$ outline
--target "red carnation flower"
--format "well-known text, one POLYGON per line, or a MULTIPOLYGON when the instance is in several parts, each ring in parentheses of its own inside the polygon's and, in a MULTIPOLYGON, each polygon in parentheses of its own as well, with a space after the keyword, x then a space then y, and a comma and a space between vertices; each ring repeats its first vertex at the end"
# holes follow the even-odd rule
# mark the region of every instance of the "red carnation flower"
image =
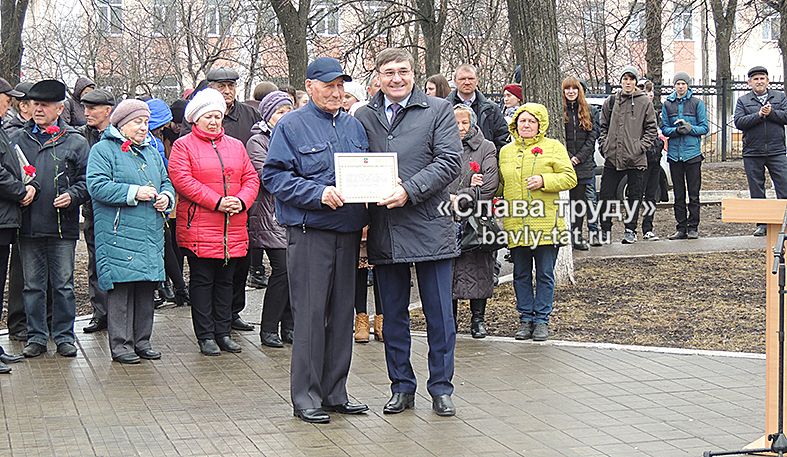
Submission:
POLYGON ((59 133, 60 131, 60 127, 56 125, 51 125, 53 126, 50 126, 45 129, 45 133, 49 134, 50 135, 55 135, 59 133))
POLYGON ((469 164, 471 170, 475 173, 479 173, 481 168, 479 163, 475 161, 471 161, 469 164))
POLYGON ((130 140, 124 141, 121 146, 121 151, 126 152, 128 152, 129 151, 132 144, 133 143, 130 140))
POLYGON ((534 155, 543 154, 543 150, 539 147, 534 147, 531 151, 534 155))
POLYGON ((36 168, 32 165, 28 165, 23 167, 24 173, 28 176, 34 176, 36 172, 36 168))

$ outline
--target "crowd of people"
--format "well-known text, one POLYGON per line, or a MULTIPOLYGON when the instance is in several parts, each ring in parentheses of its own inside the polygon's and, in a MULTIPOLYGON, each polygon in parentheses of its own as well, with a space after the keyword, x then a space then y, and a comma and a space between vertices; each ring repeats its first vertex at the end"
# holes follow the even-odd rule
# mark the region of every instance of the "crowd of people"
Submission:
MULTIPOLYGON (((414 407, 417 382, 412 366, 409 309, 411 271, 415 272, 427 328, 429 375, 427 386, 437 415, 454 416, 453 394, 454 352, 460 301, 469 300, 472 338, 486 337, 485 308, 496 284, 498 249, 509 248, 519 322, 515 338, 547 341, 555 288, 554 268, 561 245, 583 250, 610 242, 614 212, 608 210, 624 177, 628 183, 624 244, 635 244, 640 202, 656 202, 661 160, 665 150, 674 184, 676 229, 669 239, 698 238, 702 138, 708 131, 704 104, 692 95, 690 75, 679 72, 658 116, 654 108, 653 84, 629 66, 621 71, 620 90, 607 98, 600 110, 587 102, 585 82, 571 76, 562 80, 563 117, 551 120, 546 106, 527 101, 520 84, 504 84, 502 107, 492 102, 478 89, 478 70, 470 64, 459 65, 450 83, 443 75, 431 75, 421 88, 415 84, 414 59, 406 50, 389 48, 376 55, 374 74, 365 85, 355 82, 334 58, 318 57, 306 68, 305 93, 264 81, 254 89, 254 101, 237 101, 237 72, 230 68, 212 68, 201 84, 170 105, 154 97, 120 100, 88 79, 79 78, 70 99, 62 81, 23 82, 14 87, 0 78, 0 287, 9 276, 8 325, 10 338, 26 343, 21 357, 0 351, 0 372, 11 372, 7 364, 45 354, 50 337, 62 357, 76 357, 74 259, 82 212, 93 318, 84 332, 107 330, 112 359, 124 365, 162 357, 151 345, 154 308, 167 299, 190 307, 198 351, 207 356, 242 352, 231 332, 255 329, 239 316, 246 304, 246 286, 265 287, 260 329, 260 344, 278 349, 292 343, 291 391, 294 415, 307 422, 328 423, 331 413, 360 414, 369 408, 349 401, 346 386, 354 341, 383 340, 392 395, 383 412, 392 415, 414 407), (335 183, 335 153, 397 152, 399 180, 392 193, 378 202, 348 203, 335 183), (521 214, 480 203, 499 199, 515 208, 518 202, 532 210, 521 214), (550 121, 565 124, 565 142, 547 137, 550 121), (597 201, 595 148, 604 156, 597 201), (561 213, 563 190, 568 192, 573 210, 567 219, 561 213), (367 287, 373 286, 374 317, 367 315, 367 287), (505 236, 495 244, 482 240, 489 229, 505 236), (263 254, 269 258, 270 278, 263 267, 263 254), (440 210, 449 201, 453 211, 440 210)), ((764 168, 768 168, 780 198, 787 196, 784 130, 787 119, 785 95, 768 89, 767 69, 757 66, 748 73, 752 92, 738 99, 734 120, 744 135, 744 160, 752 198, 764 198, 764 168)), ((643 239, 656 241, 652 213, 642 221, 643 239)))

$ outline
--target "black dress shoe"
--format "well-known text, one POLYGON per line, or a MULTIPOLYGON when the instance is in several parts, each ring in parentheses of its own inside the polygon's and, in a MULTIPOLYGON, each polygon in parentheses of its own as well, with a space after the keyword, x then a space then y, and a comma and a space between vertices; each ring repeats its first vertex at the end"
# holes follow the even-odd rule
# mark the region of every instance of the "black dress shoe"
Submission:
POLYGON ((228 336, 225 336, 217 338, 216 342, 221 350, 227 352, 235 353, 239 353, 242 351, 242 347, 228 336))
POLYGON ((395 414, 403 412, 406 409, 410 409, 414 408, 415 400, 415 393, 404 393, 398 392, 393 394, 389 401, 385 404, 383 411, 384 414, 395 414))
POLYGON ((342 404, 336 405, 323 405, 322 409, 325 411, 351 415, 358 414, 363 414, 369 410, 368 406, 364 404, 356 404, 348 402, 342 404))
POLYGON ((294 334, 294 330, 290 329, 285 330, 283 329, 281 333, 281 341, 286 344, 293 344, 294 334))
POLYGON ((242 318, 238 317, 232 321, 231 326, 232 329, 240 331, 254 331, 254 326, 246 322, 242 318))
POLYGON ((57 345, 57 353, 64 357, 76 357, 77 353, 77 347, 72 343, 68 342, 64 342, 57 345))
POLYGON ((141 358, 148 360, 157 360, 161 358, 161 352, 149 348, 147 349, 140 350, 135 353, 141 358))
POLYGON ((198 344, 200 349, 200 351, 203 355, 210 356, 216 356, 220 355, 220 349, 215 340, 211 339, 205 339, 201 340, 198 340, 198 344))
POLYGON ((83 333, 92 333, 108 329, 107 328, 107 322, 106 318, 94 318, 90 321, 89 325, 83 328, 83 333))
POLYGON ((20 331, 12 333, 9 334, 9 338, 10 340, 26 342, 27 340, 27 331, 25 330, 20 330, 20 331))
POLYGON ((669 236, 668 237, 669 240, 680 240, 687 239, 687 234, 686 232, 681 230, 677 230, 676 232, 669 236))
POLYGON ((294 410, 293 413, 294 416, 299 418, 303 421, 309 423, 317 423, 322 424, 330 422, 330 416, 326 412, 321 409, 317 408, 308 409, 294 410))
POLYGON ((27 358, 32 358, 37 357, 47 352, 47 347, 43 345, 36 343, 28 343, 23 350, 23 356, 27 358))
POLYGON ((6 374, 11 372, 12 371, 11 367, 8 366, 2 363, 0 363, 0 374, 6 374))
POLYGON ((441 395, 433 397, 433 403, 432 408, 437 415, 442 416, 454 416, 456 412, 455 408, 450 395, 441 395))
POLYGON ((25 359, 23 355, 16 355, 5 353, 2 354, 0 354, 0 362, 7 364, 16 363, 20 362, 25 359))
POLYGON ((131 353, 126 353, 128 354, 123 354, 113 358, 113 360, 121 364, 140 364, 140 358, 137 354, 131 353))
POLYGON ((279 348, 283 348, 284 345, 277 332, 262 332, 260 336, 261 338, 261 344, 268 347, 279 348))

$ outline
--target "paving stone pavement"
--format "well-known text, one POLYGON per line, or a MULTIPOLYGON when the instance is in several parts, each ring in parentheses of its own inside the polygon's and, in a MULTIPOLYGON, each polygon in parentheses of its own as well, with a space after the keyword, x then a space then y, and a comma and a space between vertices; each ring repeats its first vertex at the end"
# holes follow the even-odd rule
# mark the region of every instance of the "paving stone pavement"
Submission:
MULTIPOLYGON (((329 425, 309 425, 293 418, 289 395, 289 349, 260 348, 257 332, 236 333, 244 352, 211 357, 198 354, 188 309, 170 309, 156 313, 153 346, 164 353, 162 360, 126 366, 111 362, 105 333, 85 335, 80 330, 88 321, 78 321, 79 355, 72 360, 55 355, 52 343, 48 354, 13 366, 13 374, 0 376, 3 432, 0 436, 0 456, 367 456, 607 456, 701 456, 704 450, 737 448, 758 438, 763 420, 764 362, 761 358, 671 354, 565 346, 499 339, 474 340, 462 337, 457 341, 455 386, 456 418, 441 418, 432 413, 426 388, 426 341, 422 334, 413 338, 413 361, 420 383, 415 410, 396 415, 383 415, 381 411, 390 394, 382 343, 356 344, 348 388, 353 399, 370 404, 371 412, 363 417, 334 415, 329 425)), ((2 335, 0 341, 8 352, 20 352, 23 346, 2 335)))

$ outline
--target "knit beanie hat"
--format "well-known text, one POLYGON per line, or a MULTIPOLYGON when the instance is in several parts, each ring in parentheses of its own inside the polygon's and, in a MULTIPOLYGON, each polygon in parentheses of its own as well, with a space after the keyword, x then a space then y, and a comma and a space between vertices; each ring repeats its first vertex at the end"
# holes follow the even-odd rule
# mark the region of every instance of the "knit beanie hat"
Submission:
POLYGON ((633 66, 627 66, 622 69, 622 70, 620 78, 621 80, 624 75, 628 74, 632 75, 634 80, 637 81, 639 80, 639 74, 637 69, 633 66))
POLYGON ((206 88, 193 95, 193 97, 186 107, 184 115, 187 122, 192 124, 203 115, 212 111, 218 111, 224 114, 226 110, 226 103, 221 93, 212 88, 206 88))
POLYGON ((162 99, 154 98, 147 101, 146 102, 151 112, 149 124, 149 129, 152 131, 168 124, 173 118, 171 111, 167 104, 162 99))
POLYGON ((522 101, 522 86, 517 84, 509 84, 505 86, 504 87, 504 91, 507 91, 515 96, 521 101, 522 101))
POLYGON ((266 95, 260 102, 258 109, 262 118, 266 123, 270 121, 271 118, 278 108, 286 105, 293 106, 292 100, 286 92, 276 90, 266 95))
POLYGON ((688 85, 692 84, 691 83, 691 77, 685 72, 677 72, 674 77, 673 80, 673 84, 675 84, 679 81, 683 81, 688 85))
POLYGON ((110 117, 110 123, 119 129, 132 120, 142 116, 150 118, 150 110, 147 104, 141 100, 133 99, 125 99, 115 107, 110 117))
POLYGON ((188 102, 184 99, 178 99, 170 105, 170 109, 174 122, 181 124, 183 121, 184 116, 185 108, 188 102))

